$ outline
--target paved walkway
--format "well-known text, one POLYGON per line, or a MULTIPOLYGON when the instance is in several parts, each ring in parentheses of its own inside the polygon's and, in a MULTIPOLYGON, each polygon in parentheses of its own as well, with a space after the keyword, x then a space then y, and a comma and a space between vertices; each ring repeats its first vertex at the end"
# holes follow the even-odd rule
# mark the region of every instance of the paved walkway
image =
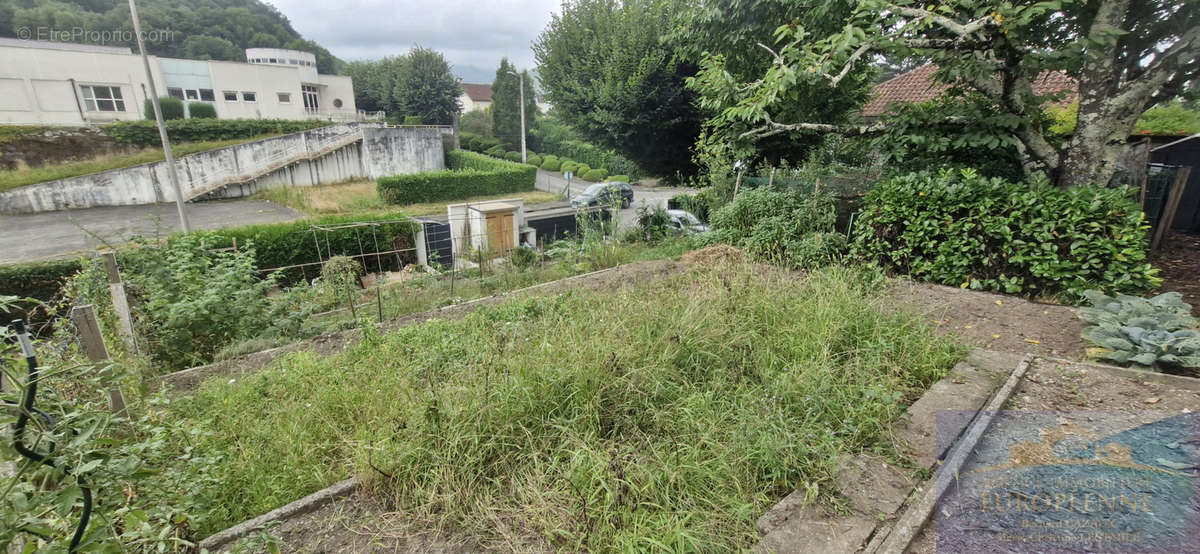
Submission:
MULTIPOLYGON (((664 207, 666 200, 678 194, 685 193, 695 193, 696 189, 681 187, 649 187, 633 186, 634 194, 634 200, 630 207, 620 211, 621 228, 631 227, 636 224, 637 214, 637 209, 643 205, 650 206, 660 205, 664 207)), ((557 193, 562 193, 568 188, 568 182, 558 173, 539 169, 535 185, 538 190, 557 193)), ((575 196, 593 183, 577 179, 573 179, 570 184, 570 194, 575 196)))
MULTIPOLYGON (((12 263, 68 257, 95 250, 106 243, 117 244, 127 242, 136 236, 151 237, 168 235, 178 230, 179 224, 174 203, 148 205, 106 207, 17 215, 0 215, 0 263, 12 263)), ((288 207, 267 201, 230 200, 190 203, 185 205, 193 229, 211 229, 248 224, 286 221, 302 217, 301 213, 288 207)))

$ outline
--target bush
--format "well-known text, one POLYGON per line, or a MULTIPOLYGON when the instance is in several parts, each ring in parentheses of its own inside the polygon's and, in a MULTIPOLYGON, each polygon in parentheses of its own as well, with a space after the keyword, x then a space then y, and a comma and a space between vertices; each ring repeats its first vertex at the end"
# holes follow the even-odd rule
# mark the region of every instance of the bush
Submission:
POLYGON ((576 168, 575 173, 577 177, 582 178, 586 173, 592 169, 591 167, 585 164, 580 163, 576 168))
MULTIPOLYGON (((160 107, 164 121, 173 120, 183 120, 185 116, 183 101, 172 97, 159 97, 160 107)), ((148 98, 144 101, 144 115, 146 119, 150 121, 152 125, 156 125, 155 117, 152 100, 148 98)))
POLYGON ((603 169, 592 169, 583 173, 582 178, 587 181, 594 182, 604 181, 607 176, 607 171, 603 169))
POLYGON ((607 181, 612 182, 624 182, 629 183, 630 179, 628 175, 611 175, 607 177, 607 181))
POLYGON ((527 269, 536 265, 541 261, 542 257, 538 251, 532 248, 526 247, 513 248, 509 255, 509 260, 513 267, 520 269, 527 269))
POLYGON ((567 160, 562 162, 560 167, 562 172, 570 172, 575 173, 579 167, 579 163, 569 160, 567 160))
MULTIPOLYGON (((0 265, 0 296, 14 296, 20 298, 28 298, 48 303, 53 301, 59 294, 59 290, 67 279, 81 270, 80 260, 76 258, 59 260, 31 262, 0 265)), ((24 317, 24 312, 36 308, 32 303, 22 303, 15 309, 20 311, 0 311, 6 322, 17 317, 24 317)))
POLYGON ((1197 321, 1191 315, 1192 306, 1182 301, 1180 292, 1168 292, 1149 299, 1124 295, 1111 297, 1093 289, 1083 292, 1093 306, 1078 309, 1078 316, 1092 325, 1083 331, 1082 337, 1099 347, 1101 359, 1142 368, 1163 368, 1176 370, 1188 367, 1200 367, 1200 334, 1195 329, 1197 321))
POLYGON ((836 218, 834 199, 824 195, 800 195, 787 191, 759 188, 744 191, 712 215, 713 233, 707 239, 727 243, 742 248, 756 257, 793 268, 810 268, 828 264, 836 260, 845 250, 846 242, 842 235, 833 232, 836 218))
POLYGON ((982 177, 970 170, 912 173, 881 182, 866 198, 854 228, 856 254, 876 261, 893 270, 921 280, 974 289, 1040 295, 1064 294, 1073 300, 1092 287, 1110 292, 1148 290, 1161 282, 1147 260, 1148 226, 1140 208, 1130 200, 1130 191, 1089 186, 1066 189, 982 177))
POLYGON ((451 169, 385 177, 377 179, 377 188, 380 198, 391 204, 408 204, 533 190, 537 169, 528 165, 499 160, 470 152, 458 150, 449 152, 446 157, 451 169))
POLYGON ((709 222, 714 195, 711 193, 711 189, 706 188, 695 195, 683 194, 678 194, 672 197, 668 201, 668 208, 673 209, 681 209, 690 212, 703 222, 709 222))
POLYGON ((562 163, 560 160, 553 158, 546 158, 540 167, 544 170, 557 172, 561 170, 562 163))
MULTIPOLYGON (((231 120, 209 119, 179 119, 166 122, 168 136, 172 142, 186 142, 228 140, 254 137, 266 134, 287 134, 329 125, 329 122, 302 120, 244 119, 231 120)), ((154 146, 159 144, 158 130, 154 121, 123 121, 106 124, 102 128, 103 132, 120 142, 142 146, 154 146)))
POLYGON ((513 151, 509 151, 504 153, 503 158, 508 161, 515 162, 521 162, 521 153, 513 151))
POLYGON ((478 139, 480 136, 473 133, 463 131, 459 135, 459 141, 460 147, 466 149, 470 150, 471 149, 470 145, 472 141, 478 139))
POLYGON ((505 155, 504 145, 500 144, 496 144, 487 148, 484 153, 489 156, 503 159, 505 155))
POLYGON ((543 159, 541 156, 534 154, 528 154, 527 159, 525 163, 536 167, 540 167, 543 163, 543 159))
POLYGON ((203 102, 191 102, 187 104, 189 117, 193 119, 217 119, 217 113, 215 108, 211 103, 203 102))
POLYGON ((327 284, 340 292, 349 289, 356 289, 360 287, 359 279, 363 273, 363 265, 354 259, 344 255, 339 255, 328 259, 321 267, 320 273, 322 282, 327 284))
POLYGON ((409 115, 404 117, 403 121, 403 125, 423 125, 423 121, 421 117, 413 115, 409 115))

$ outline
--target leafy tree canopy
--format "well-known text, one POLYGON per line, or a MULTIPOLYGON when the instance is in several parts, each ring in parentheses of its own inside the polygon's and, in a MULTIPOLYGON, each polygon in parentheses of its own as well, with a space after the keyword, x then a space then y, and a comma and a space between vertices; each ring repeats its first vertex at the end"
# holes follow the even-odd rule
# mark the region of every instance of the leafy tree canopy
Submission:
MULTIPOLYGON (((341 62, 320 45, 303 39, 277 9, 259 0, 139 0, 138 7, 142 30, 148 38, 146 46, 149 53, 168 57, 244 61, 244 49, 251 47, 282 47, 308 51, 317 57, 318 71, 335 75, 341 62)), ((49 29, 70 36, 72 30, 78 28, 128 31, 111 35, 116 41, 101 44, 136 48, 127 0, 0 0, 0 37, 16 37, 19 29, 49 29)), ((80 35, 79 40, 95 39, 102 40, 105 35, 80 35)))
POLYGON ((541 84, 545 88, 547 98, 562 119, 590 141, 618 151, 652 174, 663 175, 694 172, 690 150, 699 133, 701 117, 694 103, 695 95, 685 87, 685 79, 695 73, 695 66, 677 57, 673 46, 661 39, 672 31, 672 15, 684 6, 683 0, 567 0, 533 45, 541 84))
MULTIPOLYGON (((520 147, 521 120, 520 109, 520 87, 521 79, 515 74, 516 68, 504 57, 498 67, 492 87, 492 101, 491 108, 493 136, 502 140, 508 149, 516 150, 520 147)), ((538 111, 533 80, 527 71, 524 71, 525 127, 527 135, 532 128, 538 111)))
POLYGON ((425 124, 451 124, 454 115, 462 110, 457 100, 462 91, 461 86, 451 73, 450 66, 440 52, 420 47, 416 47, 404 55, 386 57, 379 60, 350 62, 344 66, 343 73, 352 77, 355 87, 356 105, 361 109, 369 111, 383 110, 396 122, 402 121, 405 116, 419 116, 425 124))

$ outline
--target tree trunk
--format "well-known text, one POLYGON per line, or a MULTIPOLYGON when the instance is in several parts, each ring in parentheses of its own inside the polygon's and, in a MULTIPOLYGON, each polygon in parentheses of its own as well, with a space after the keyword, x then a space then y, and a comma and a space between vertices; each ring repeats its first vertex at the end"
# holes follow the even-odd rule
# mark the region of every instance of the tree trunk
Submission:
POLYGON ((1088 102, 1081 97, 1078 119, 1074 133, 1069 143, 1058 181, 1063 186, 1069 187, 1089 184, 1108 185, 1117 171, 1121 152, 1127 142, 1138 117, 1145 108, 1145 102, 1119 102, 1112 98, 1096 102, 1088 102))

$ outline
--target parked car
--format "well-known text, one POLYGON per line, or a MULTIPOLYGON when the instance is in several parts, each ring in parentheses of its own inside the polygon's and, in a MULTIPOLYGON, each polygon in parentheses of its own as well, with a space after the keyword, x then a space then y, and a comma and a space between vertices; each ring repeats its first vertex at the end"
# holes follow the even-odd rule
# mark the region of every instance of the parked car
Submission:
POLYGON ((673 230, 681 234, 689 235, 707 232, 710 230, 710 226, 700 221, 696 216, 685 210, 677 209, 670 209, 666 211, 670 217, 670 224, 673 230))
POLYGON ((634 195, 633 190, 627 182, 614 181, 590 185, 581 193, 575 196, 571 201, 572 207, 579 208, 600 205, 611 205, 619 202, 622 208, 627 208, 632 204, 634 195))

